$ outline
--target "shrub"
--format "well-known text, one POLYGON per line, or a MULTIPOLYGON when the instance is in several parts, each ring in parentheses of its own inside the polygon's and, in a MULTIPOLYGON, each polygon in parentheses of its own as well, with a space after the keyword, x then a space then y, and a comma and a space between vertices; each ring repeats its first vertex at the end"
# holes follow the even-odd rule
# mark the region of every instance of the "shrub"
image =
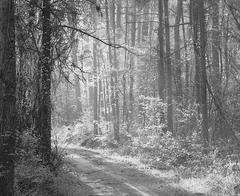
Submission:
POLYGON ((27 131, 22 134, 19 138, 20 143, 17 149, 17 154, 16 175, 16 193, 20 196, 24 195, 41 196, 54 195, 54 176, 56 176, 60 168, 63 163, 63 155, 64 157, 63 151, 58 148, 57 142, 55 142, 52 149, 50 166, 43 166, 41 158, 37 155, 36 151, 38 143, 36 137, 31 133, 34 131, 27 131))

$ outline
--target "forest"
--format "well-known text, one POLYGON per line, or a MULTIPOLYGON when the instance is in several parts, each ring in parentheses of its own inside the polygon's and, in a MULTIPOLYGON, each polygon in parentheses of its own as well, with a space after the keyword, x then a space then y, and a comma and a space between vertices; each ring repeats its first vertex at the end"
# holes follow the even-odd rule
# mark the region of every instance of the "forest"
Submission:
POLYGON ((236 0, 0 0, 0 196, 127 196, 240 196, 240 16, 240 1, 236 0))

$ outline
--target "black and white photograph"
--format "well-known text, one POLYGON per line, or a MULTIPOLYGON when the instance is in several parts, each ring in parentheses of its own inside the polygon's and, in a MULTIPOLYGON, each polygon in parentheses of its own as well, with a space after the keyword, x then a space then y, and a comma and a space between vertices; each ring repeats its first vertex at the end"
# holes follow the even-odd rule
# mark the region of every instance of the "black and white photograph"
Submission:
POLYGON ((240 0, 0 0, 0 196, 240 196, 240 0))

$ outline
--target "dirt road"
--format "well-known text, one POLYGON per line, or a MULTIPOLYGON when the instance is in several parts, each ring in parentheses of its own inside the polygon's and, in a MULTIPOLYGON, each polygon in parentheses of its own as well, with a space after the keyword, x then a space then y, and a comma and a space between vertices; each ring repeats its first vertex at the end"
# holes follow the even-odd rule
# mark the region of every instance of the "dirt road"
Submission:
MULTIPOLYGON (((83 182, 85 187, 81 187, 86 190, 81 195, 88 196, 192 196, 193 194, 186 192, 188 191, 178 189, 171 186, 171 182, 174 180, 173 177, 168 177, 158 178, 148 175, 131 165, 124 163, 119 162, 110 158, 99 153, 84 149, 73 149, 68 149, 68 154, 66 158, 66 167, 68 171, 73 174, 82 184, 83 182)), ((80 195, 80 192, 77 194, 80 195)))

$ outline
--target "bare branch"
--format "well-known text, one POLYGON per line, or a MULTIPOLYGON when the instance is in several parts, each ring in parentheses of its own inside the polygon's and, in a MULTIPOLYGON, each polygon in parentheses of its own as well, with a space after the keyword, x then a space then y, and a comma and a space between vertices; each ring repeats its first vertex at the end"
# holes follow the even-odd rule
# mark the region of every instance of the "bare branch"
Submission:
POLYGON ((60 27, 64 28, 68 28, 76 31, 86 35, 98 41, 99 41, 104 44, 114 48, 121 49, 121 48, 127 51, 132 54, 137 55, 135 56, 139 56, 139 54, 137 54, 127 48, 127 47, 117 44, 110 43, 106 42, 103 40, 93 35, 78 28, 66 25, 60 25, 60 27))

